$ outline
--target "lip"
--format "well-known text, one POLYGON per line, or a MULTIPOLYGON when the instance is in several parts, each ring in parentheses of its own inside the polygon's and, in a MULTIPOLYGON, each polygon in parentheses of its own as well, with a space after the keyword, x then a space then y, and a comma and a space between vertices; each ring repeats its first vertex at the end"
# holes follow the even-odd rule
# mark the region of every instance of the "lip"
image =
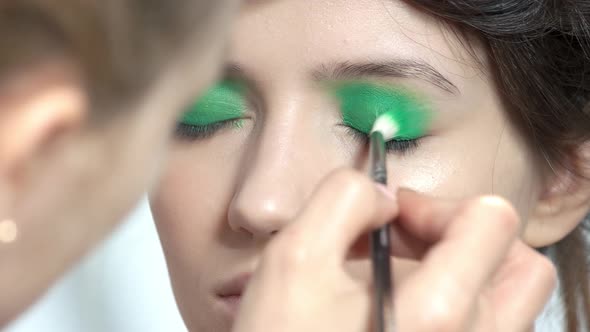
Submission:
POLYGON ((222 308, 231 318, 235 317, 238 311, 242 295, 246 288, 251 277, 251 273, 243 273, 235 276, 220 283, 215 289, 216 300, 220 303, 222 308))

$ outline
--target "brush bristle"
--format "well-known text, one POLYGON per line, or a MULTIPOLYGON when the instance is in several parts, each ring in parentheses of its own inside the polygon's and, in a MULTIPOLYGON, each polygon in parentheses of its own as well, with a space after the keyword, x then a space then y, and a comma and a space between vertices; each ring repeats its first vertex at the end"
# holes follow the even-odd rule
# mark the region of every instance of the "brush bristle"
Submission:
POLYGON ((380 132, 383 136, 385 141, 388 141, 394 138, 399 131, 399 125, 392 115, 389 113, 384 113, 377 118, 372 128, 371 133, 376 132, 380 132))

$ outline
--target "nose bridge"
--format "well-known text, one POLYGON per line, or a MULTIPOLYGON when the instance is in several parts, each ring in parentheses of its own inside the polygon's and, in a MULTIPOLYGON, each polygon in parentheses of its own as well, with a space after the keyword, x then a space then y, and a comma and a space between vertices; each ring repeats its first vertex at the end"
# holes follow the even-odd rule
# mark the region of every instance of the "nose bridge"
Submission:
POLYGON ((254 143, 251 147, 241 175, 242 179, 233 199, 228 216, 230 225, 235 230, 241 229, 257 237, 263 237, 268 236, 278 231, 289 221, 293 219, 317 181, 318 173, 314 162, 318 144, 308 135, 310 124, 300 110, 304 106, 301 101, 284 99, 271 106, 281 111, 268 111, 259 125, 258 133, 254 143))

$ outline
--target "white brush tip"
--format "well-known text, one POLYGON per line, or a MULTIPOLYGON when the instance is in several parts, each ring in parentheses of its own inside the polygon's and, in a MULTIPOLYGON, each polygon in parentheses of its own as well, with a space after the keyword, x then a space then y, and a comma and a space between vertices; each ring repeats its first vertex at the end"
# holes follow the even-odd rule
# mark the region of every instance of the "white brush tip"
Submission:
POLYGON ((386 113, 377 118, 372 128, 371 133, 376 132, 380 132, 383 136, 385 141, 392 140, 399 131, 399 127, 397 123, 393 117, 386 113))

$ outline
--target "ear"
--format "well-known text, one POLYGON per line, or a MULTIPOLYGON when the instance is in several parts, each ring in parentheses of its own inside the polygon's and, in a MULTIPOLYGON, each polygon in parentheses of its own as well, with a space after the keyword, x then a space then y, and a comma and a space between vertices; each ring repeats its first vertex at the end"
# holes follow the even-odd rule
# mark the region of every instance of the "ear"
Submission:
POLYGON ((65 134, 79 127, 87 112, 87 100, 81 80, 72 66, 59 62, 55 62, 36 66, 16 75, 0 84, 0 174, 2 182, 6 183, 7 177, 16 173, 37 156, 45 152, 52 144, 56 140, 65 134))
POLYGON ((547 183, 542 194, 537 203, 526 227, 524 235, 525 242, 531 246, 536 248, 548 246, 557 242, 565 237, 575 229, 584 219, 590 211, 590 142, 581 145, 575 153, 574 161, 576 159, 575 169, 562 169, 547 183))

